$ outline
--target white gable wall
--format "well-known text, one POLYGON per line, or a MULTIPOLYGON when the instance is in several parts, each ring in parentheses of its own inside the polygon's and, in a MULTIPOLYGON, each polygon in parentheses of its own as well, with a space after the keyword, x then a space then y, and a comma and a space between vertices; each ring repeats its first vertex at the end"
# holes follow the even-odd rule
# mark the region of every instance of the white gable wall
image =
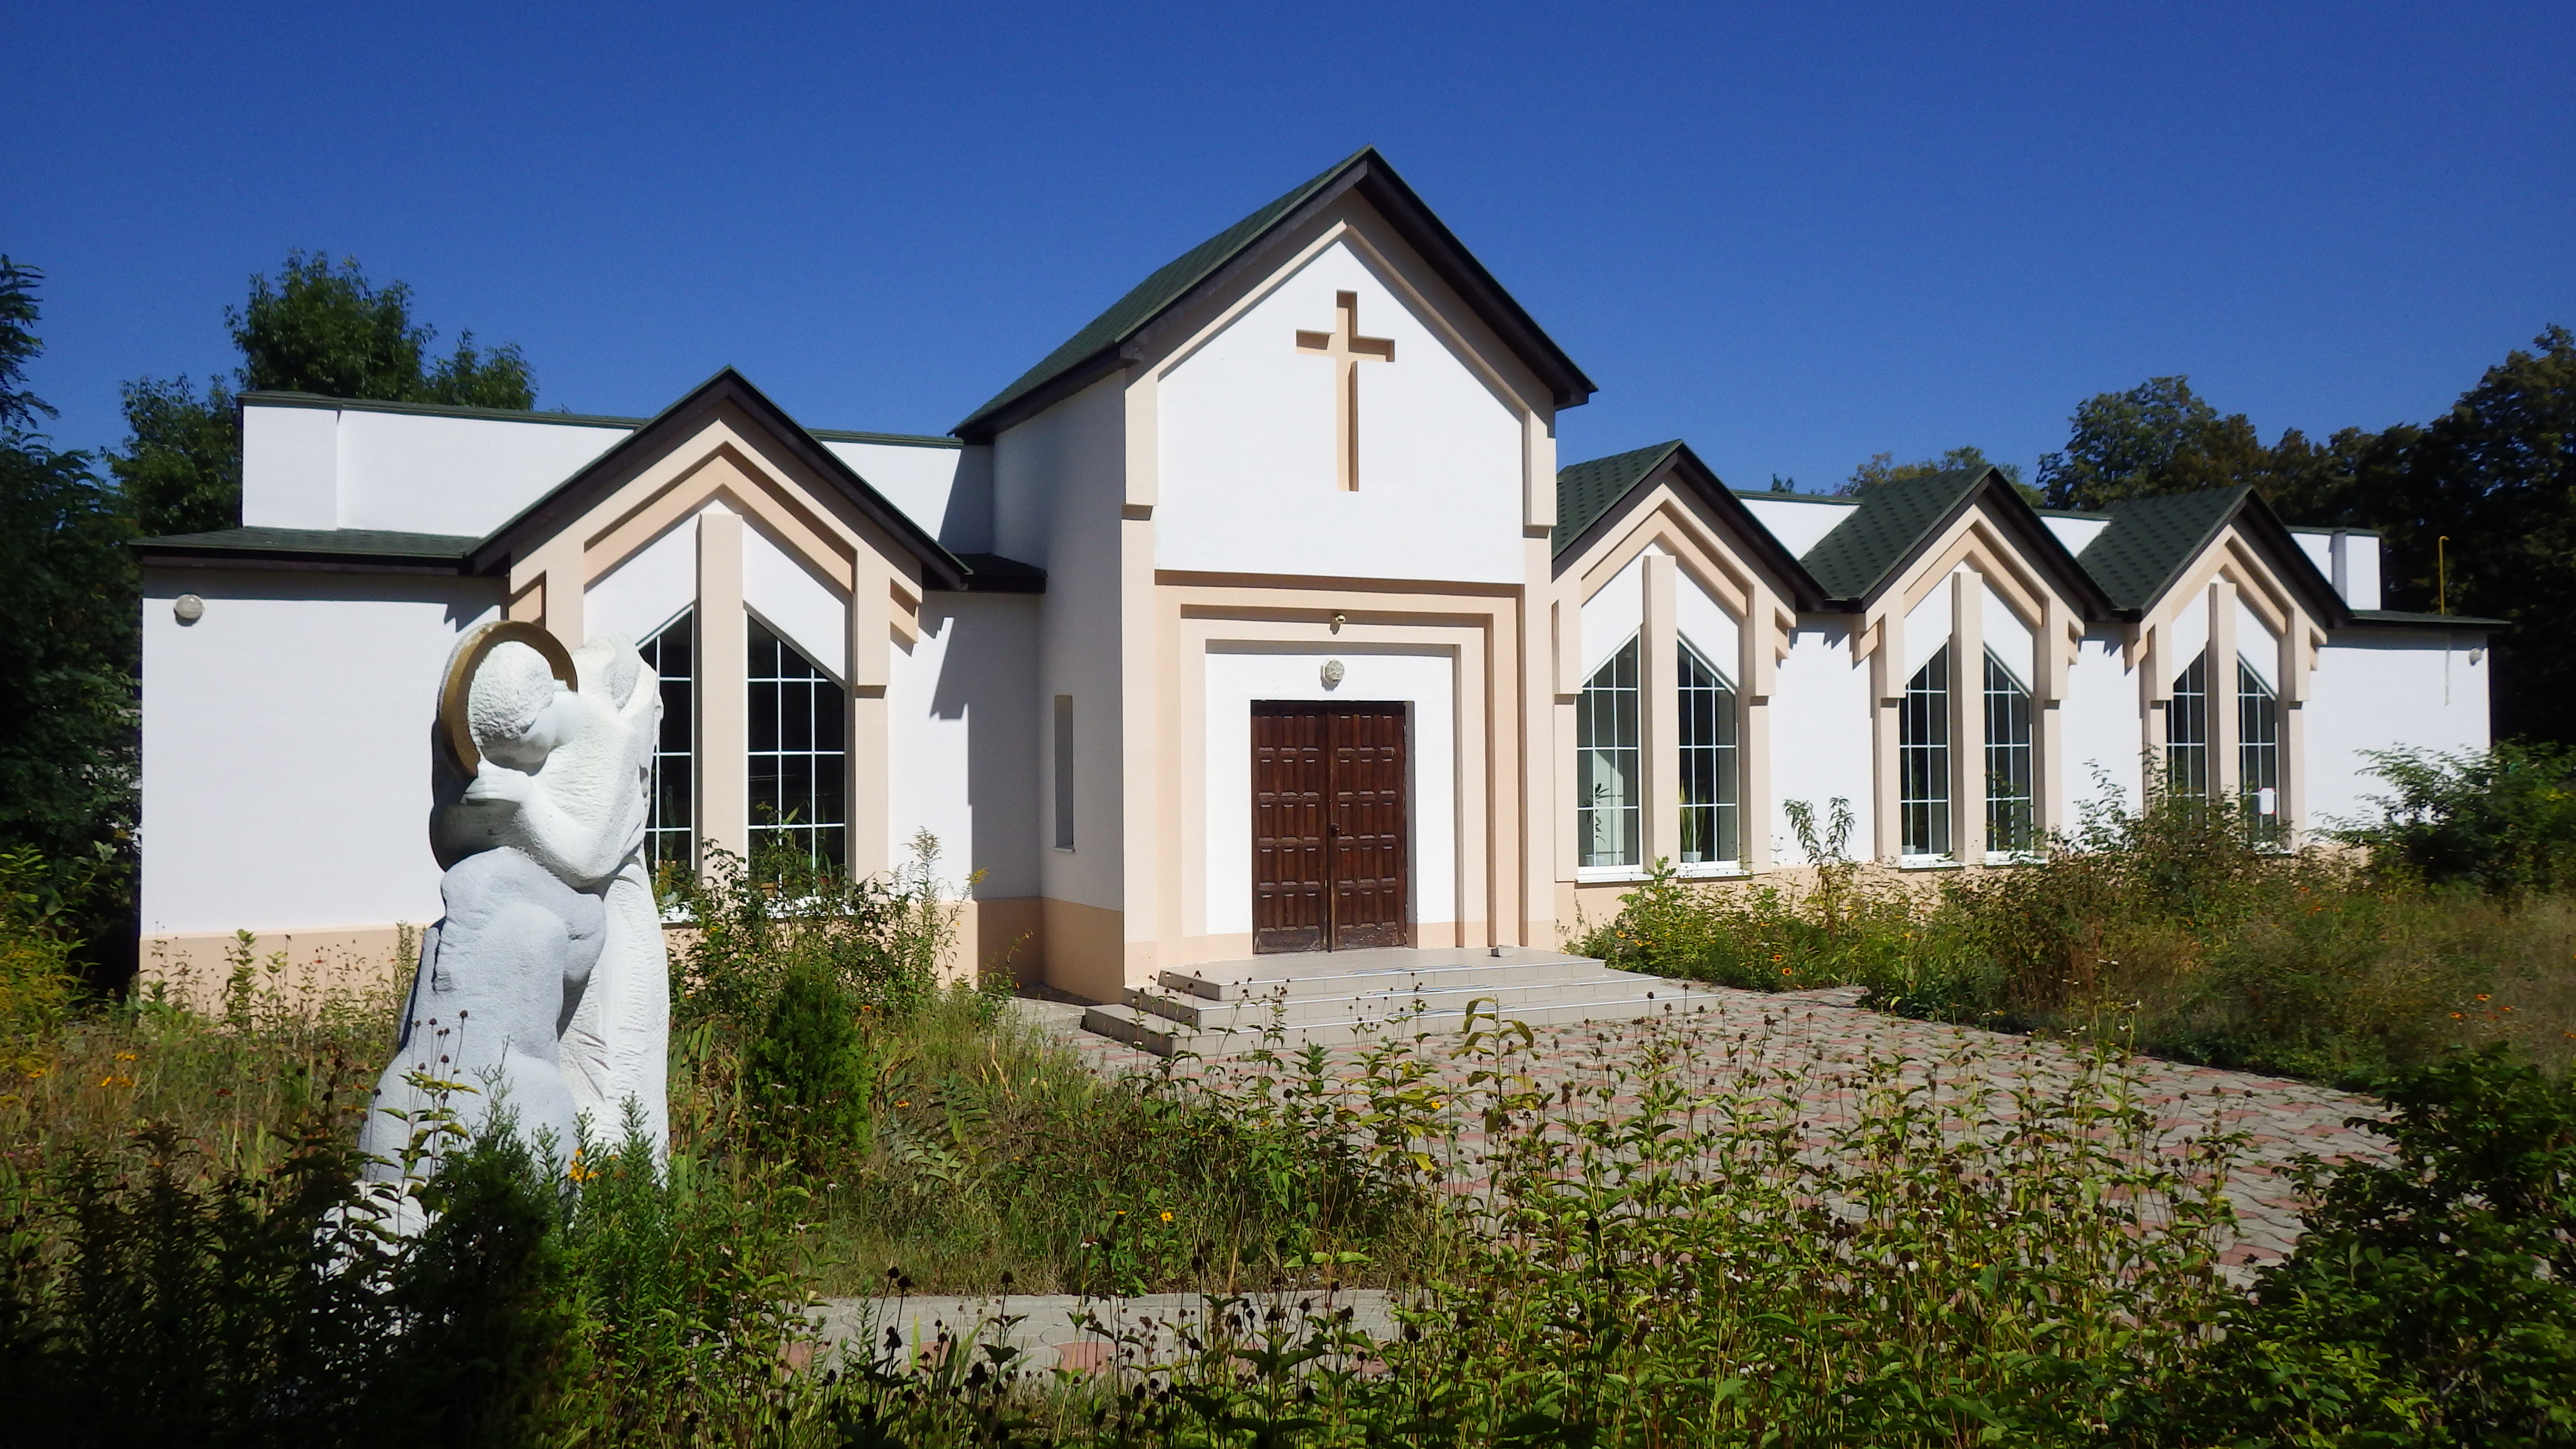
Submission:
POLYGON ((142 719, 141 925, 145 934, 295 930, 431 922, 440 915, 439 869, 430 851, 431 747, 440 679, 458 635, 499 615, 500 588, 491 582, 422 575, 245 572, 155 568, 144 577, 142 641, 147 703, 142 719), (178 623, 171 603, 181 592, 200 595, 206 612, 195 624, 178 623))
POLYGON ((1266 294, 1159 377, 1155 406, 1158 425, 1156 566, 1172 570, 1511 583, 1523 578, 1523 429, 1512 411, 1344 240, 1273 282, 1266 294), (1340 489, 1335 458, 1337 361, 1297 350, 1296 332, 1334 330, 1340 290, 1357 293, 1360 335, 1393 339, 1395 360, 1358 362, 1359 475, 1356 491, 1340 489))

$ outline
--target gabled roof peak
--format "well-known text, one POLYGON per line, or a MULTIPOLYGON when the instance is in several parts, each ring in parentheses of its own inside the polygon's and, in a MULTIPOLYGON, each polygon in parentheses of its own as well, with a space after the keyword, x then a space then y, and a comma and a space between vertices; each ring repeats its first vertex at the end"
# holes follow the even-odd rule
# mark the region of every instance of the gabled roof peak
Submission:
POLYGON ((1158 269, 952 430, 969 442, 986 440, 994 433, 1097 380, 1119 364, 1119 350, 1145 328, 1279 228, 1346 193, 1357 190, 1533 370, 1561 408, 1581 405, 1595 389, 1591 382, 1392 169, 1375 147, 1368 145, 1158 269))
POLYGON ((1858 496, 1858 506, 1812 547, 1800 560, 1828 596, 1852 606, 1867 600, 1889 584, 1959 514, 1983 501, 1992 504, 1999 522, 2016 534, 2027 555, 2058 577, 2065 591, 2088 617, 2107 613, 2111 604, 2097 583, 2055 537, 2024 497, 1994 467, 1940 471, 1871 487, 1858 496))
POLYGON ((1560 569, 1604 530, 1611 528, 1643 488, 1666 470, 1711 513, 1721 519, 1741 547, 1772 575, 1794 606, 1803 611, 1821 607, 1826 599, 1806 570, 1750 512, 1740 498, 1681 440, 1677 439, 1564 467, 1558 473, 1558 521, 1550 547, 1560 569))

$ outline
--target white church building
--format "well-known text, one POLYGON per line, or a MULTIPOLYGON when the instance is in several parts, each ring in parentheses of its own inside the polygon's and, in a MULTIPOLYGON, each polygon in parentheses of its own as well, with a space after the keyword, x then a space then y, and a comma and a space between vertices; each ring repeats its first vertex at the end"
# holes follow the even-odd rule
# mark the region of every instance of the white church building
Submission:
POLYGON ((2148 781, 2246 802, 2292 838, 2361 808, 2368 749, 2488 743, 2486 621, 2382 611, 2375 535, 2286 527, 2244 488, 2134 502, 2100 514, 2037 512, 1995 473, 1936 475, 1845 498, 1731 491, 1680 441, 1562 466, 1555 423, 1595 386, 1373 149, 1346 160, 1156 272, 942 438, 807 428, 729 368, 649 420, 244 394, 242 528, 145 542, 141 905, 146 977, 219 979, 238 930, 300 965, 382 957, 441 908, 427 832, 436 687, 459 634, 501 617, 536 623, 571 645, 612 630, 642 642, 665 691, 651 846, 663 862, 778 844, 881 872, 925 829, 972 893, 962 921, 971 958, 1099 1000, 1166 969, 1274 951, 1559 943, 1580 912, 1596 921, 1659 858, 1694 876, 1743 879, 1799 863, 1786 804, 1849 801, 1855 853, 1907 868, 2009 865, 2108 787, 2134 804, 2148 781))

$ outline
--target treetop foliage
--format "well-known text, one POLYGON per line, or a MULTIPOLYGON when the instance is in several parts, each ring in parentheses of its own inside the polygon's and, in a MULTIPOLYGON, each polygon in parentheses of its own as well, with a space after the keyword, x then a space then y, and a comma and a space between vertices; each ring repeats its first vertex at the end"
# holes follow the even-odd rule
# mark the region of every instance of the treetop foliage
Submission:
POLYGON ((480 352, 466 331, 449 357, 431 364, 428 351, 436 330, 411 319, 412 288, 398 280, 377 288, 366 279, 354 257, 336 267, 325 255, 291 252, 276 279, 254 275, 246 307, 226 310, 227 327, 244 360, 237 376, 242 390, 304 391, 342 398, 528 409, 536 397, 532 372, 515 344, 480 352))
POLYGON ((1852 475, 1834 490, 1840 496, 1855 496, 1882 485, 1945 472, 1993 467, 2010 483, 2028 496, 2031 492, 2023 483, 2023 472, 2018 464, 1994 462, 1972 444, 1951 449, 1935 459, 1899 464, 1889 452, 1878 453, 1856 467, 1852 475))
POLYGON ((190 378, 140 379, 125 384, 122 401, 130 435, 126 448, 110 460, 145 535, 208 531, 239 524, 240 464, 236 391, 305 391, 347 399, 527 409, 535 405, 534 373, 515 344, 480 350, 468 330, 443 359, 431 354, 436 330, 412 318, 413 289, 399 280, 376 286, 352 257, 335 264, 323 253, 290 252, 276 278, 254 275, 245 306, 224 311, 227 328, 243 362, 230 379, 210 378, 201 396, 190 378))
POLYGON ((55 409, 24 389, 26 364, 41 352, 41 343, 32 330, 40 314, 34 287, 43 280, 43 272, 0 254, 0 431, 15 435, 30 430, 36 417, 54 417, 55 409))

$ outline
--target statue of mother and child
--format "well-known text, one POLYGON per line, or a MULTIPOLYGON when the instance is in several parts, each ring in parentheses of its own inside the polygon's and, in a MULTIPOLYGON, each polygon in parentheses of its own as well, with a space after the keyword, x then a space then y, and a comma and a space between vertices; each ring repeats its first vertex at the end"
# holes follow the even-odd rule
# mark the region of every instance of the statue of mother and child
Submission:
POLYGON ((452 653, 440 701, 430 838, 443 875, 443 916, 425 933, 394 1056, 382 1076, 360 1143, 380 1184, 419 1168, 416 1135, 441 1123, 477 1133, 500 1104, 529 1143, 565 1161, 587 1137, 609 1147, 625 1138, 631 1109, 657 1153, 667 1148, 668 963, 643 845, 661 710, 659 680, 628 638, 602 635, 572 652, 535 624, 502 621, 471 630, 452 653))

